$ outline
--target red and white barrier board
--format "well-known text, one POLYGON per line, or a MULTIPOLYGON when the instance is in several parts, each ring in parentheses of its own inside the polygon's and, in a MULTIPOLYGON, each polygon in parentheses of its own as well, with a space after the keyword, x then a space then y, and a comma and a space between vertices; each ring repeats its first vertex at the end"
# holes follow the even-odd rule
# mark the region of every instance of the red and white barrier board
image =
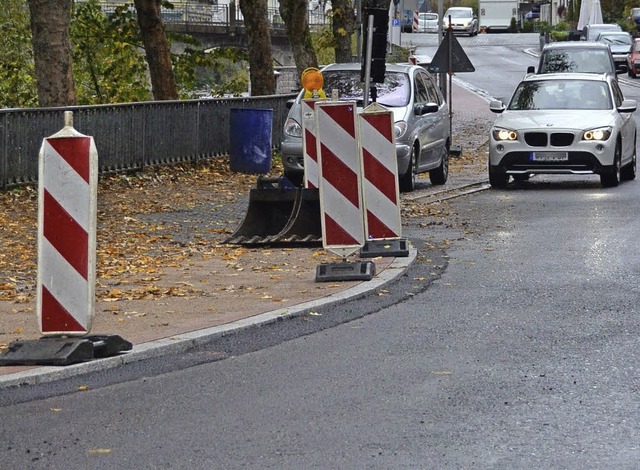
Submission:
POLYGON ((90 330, 94 312, 95 296, 97 189, 98 172, 97 151, 92 137, 84 136, 73 129, 70 115, 65 114, 65 129, 44 140, 39 155, 39 194, 37 315, 42 334, 85 334, 90 330))
POLYGON ((413 11, 412 26, 412 32, 415 33, 419 32, 419 12, 416 10, 413 11))
POLYGON ((301 101, 303 139, 303 154, 304 176, 304 184, 305 188, 314 189, 319 187, 319 174, 317 152, 315 113, 315 105, 317 100, 311 99, 301 101))
POLYGON ((401 237, 401 218, 396 149, 394 135, 394 120, 393 113, 383 106, 374 103, 369 106, 358 116, 361 144, 363 171, 363 191, 366 217, 367 239, 392 239, 401 237))
POLYGON ((326 249, 343 257, 350 255, 364 245, 365 237, 361 183, 362 173, 358 147, 358 131, 356 123, 356 102, 328 102, 326 103, 316 103, 317 150, 320 173, 320 202, 323 245, 326 249))

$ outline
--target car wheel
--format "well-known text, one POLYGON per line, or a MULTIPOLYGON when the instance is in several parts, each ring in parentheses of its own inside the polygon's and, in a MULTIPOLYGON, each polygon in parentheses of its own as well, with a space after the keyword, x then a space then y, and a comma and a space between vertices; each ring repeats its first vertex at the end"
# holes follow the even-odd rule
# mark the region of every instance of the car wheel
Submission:
POLYGON ((614 158, 614 164, 600 175, 601 181, 602 186, 607 187, 615 187, 619 185, 621 177, 621 144, 618 140, 616 146, 614 158))
POLYGON ((448 179, 449 167, 449 151, 448 146, 443 150, 443 154, 440 166, 435 169, 430 171, 429 174, 430 182, 434 185, 444 185, 448 179))
POLYGON ((413 147, 412 148, 409 161, 409 166, 406 171, 399 179, 399 187, 402 192, 411 192, 416 189, 417 177, 417 166, 415 160, 415 151, 413 147))
POLYGON ((628 76, 632 78, 635 78, 636 75, 633 69, 633 67, 629 67, 628 70, 628 76))
POLYGON ((491 186, 498 189, 502 189, 506 188, 509 180, 509 176, 503 169, 498 166, 489 166, 489 182, 491 186))
POLYGON ((637 136, 634 140, 634 151, 632 157, 632 161, 621 169, 621 180, 628 181, 636 179, 636 152, 635 150, 636 146, 636 142, 637 136))

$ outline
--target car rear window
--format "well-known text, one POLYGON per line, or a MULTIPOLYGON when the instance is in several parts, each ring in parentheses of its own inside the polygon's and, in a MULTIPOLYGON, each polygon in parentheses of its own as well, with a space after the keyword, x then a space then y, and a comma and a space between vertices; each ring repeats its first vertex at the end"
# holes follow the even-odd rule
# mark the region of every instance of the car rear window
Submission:
POLYGON ((589 49, 585 48, 580 50, 567 50, 561 49, 555 50, 551 49, 543 53, 542 61, 539 73, 574 72, 597 73, 605 73, 614 74, 615 72, 612 67, 609 51, 604 49, 589 49))
POLYGON ((515 92, 508 107, 509 110, 543 110, 566 109, 591 110, 607 110, 612 108, 612 100, 607 82, 584 80, 541 80, 539 81, 525 81, 520 83, 515 92))
MULTIPOLYGON (((324 83, 323 88, 328 97, 330 97, 333 89, 338 90, 339 100, 343 101, 352 100, 362 102, 363 98, 364 83, 360 81, 360 70, 329 70, 323 72, 324 83)), ((407 74, 398 72, 386 72, 384 83, 371 84, 377 88, 377 102, 382 105, 392 107, 400 107, 405 106, 409 103, 410 95, 410 82, 407 74)))

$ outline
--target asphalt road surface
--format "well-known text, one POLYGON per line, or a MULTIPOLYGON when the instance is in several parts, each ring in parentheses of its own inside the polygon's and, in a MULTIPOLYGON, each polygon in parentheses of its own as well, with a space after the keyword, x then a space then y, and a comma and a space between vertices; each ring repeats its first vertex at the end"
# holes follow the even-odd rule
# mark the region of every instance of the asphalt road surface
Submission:
POLYGON ((370 298, 213 344, 185 357, 171 357, 52 386, 34 393, 29 402, 9 393, 0 398, 0 460, 3 468, 204 468, 273 468, 284 469, 329 468, 634 469, 640 460, 639 359, 638 273, 640 269, 639 182, 631 181, 614 188, 601 188, 598 176, 536 176, 528 182, 454 199, 443 205, 448 217, 406 227, 406 235, 416 243, 421 255, 400 282, 370 298))

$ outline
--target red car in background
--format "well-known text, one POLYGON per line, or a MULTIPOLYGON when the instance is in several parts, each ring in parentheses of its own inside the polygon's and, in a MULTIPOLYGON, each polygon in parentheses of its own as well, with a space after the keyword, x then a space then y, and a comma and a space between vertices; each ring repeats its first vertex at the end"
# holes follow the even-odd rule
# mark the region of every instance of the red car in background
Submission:
POLYGON ((640 73, 640 38, 634 39, 632 44, 631 49, 627 57, 628 69, 628 75, 633 78, 637 77, 640 73))

